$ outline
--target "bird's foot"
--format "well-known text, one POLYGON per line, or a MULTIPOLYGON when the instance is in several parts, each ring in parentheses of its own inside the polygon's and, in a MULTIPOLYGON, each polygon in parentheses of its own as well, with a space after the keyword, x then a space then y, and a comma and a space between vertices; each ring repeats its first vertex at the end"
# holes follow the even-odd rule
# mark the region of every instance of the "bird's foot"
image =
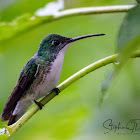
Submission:
POLYGON ((58 88, 53 88, 55 89, 51 90, 56 92, 56 95, 59 95, 60 91, 58 88))
POLYGON ((42 103, 38 102, 35 100, 34 99, 34 103, 40 108, 40 111, 44 105, 42 103))

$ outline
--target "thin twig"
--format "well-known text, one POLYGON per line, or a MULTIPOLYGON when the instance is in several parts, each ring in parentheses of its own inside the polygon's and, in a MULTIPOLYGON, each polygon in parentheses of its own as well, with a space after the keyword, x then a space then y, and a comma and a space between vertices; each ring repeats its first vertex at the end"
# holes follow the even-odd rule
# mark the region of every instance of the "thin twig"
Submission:
POLYGON ((111 13, 126 12, 135 6, 136 5, 116 5, 114 6, 107 6, 91 7, 76 8, 60 11, 61 12, 57 12, 54 14, 54 18, 58 18, 72 16, 83 15, 96 14, 111 13))

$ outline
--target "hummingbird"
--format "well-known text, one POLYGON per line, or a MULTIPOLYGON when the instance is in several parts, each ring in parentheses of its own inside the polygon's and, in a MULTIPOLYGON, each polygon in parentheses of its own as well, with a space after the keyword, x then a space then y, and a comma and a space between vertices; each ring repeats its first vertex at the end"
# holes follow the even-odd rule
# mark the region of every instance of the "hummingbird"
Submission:
POLYGON ((40 42, 40 44, 38 50, 24 66, 19 75, 19 77, 16 85, 6 103, 1 115, 2 121, 8 121, 8 125, 11 125, 20 119, 20 118, 34 102, 41 110, 43 106, 43 104, 37 101, 38 99, 47 95, 53 90, 55 91, 57 95, 58 95, 60 91, 56 87, 59 80, 63 63, 64 57, 66 50, 70 44, 78 40, 90 37, 97 36, 101 36, 106 34, 92 34, 71 38, 64 37, 57 34, 51 34, 47 36, 40 42))

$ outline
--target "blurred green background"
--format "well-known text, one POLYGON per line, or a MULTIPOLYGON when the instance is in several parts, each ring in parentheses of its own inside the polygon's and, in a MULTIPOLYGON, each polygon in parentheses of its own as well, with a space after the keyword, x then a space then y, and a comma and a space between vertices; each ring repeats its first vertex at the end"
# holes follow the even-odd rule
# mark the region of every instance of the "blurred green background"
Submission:
MULTIPOLYGON (((116 139, 124 140, 139 139, 140 136, 135 134, 119 134, 112 132, 108 134, 104 134, 105 130, 102 123, 108 119, 112 119, 114 123, 121 122, 124 124, 131 119, 140 119, 140 86, 139 88, 140 77, 139 73, 140 67, 139 59, 137 58, 133 61, 129 61, 129 62, 122 71, 114 85, 109 92, 109 96, 99 108, 98 101, 100 93, 100 87, 107 73, 113 68, 113 64, 108 65, 89 74, 73 84, 66 89, 58 96, 52 100, 40 111, 31 118, 10 140, 28 140, 32 139, 37 140, 86 140, 84 139, 93 140, 118 140, 116 139)), ((10 39, 0 42, 0 112, 1 112, 5 104, 17 81, 19 73, 24 65, 37 50, 40 42, 47 34, 56 33, 68 37, 74 37, 87 34, 96 33, 104 33, 107 35, 105 36, 85 39, 74 43, 67 50, 61 75, 59 82, 60 83, 76 72, 88 65, 98 60, 115 53, 117 38, 120 26, 126 13, 116 13, 112 14, 91 15, 71 17, 62 19, 45 24, 45 23, 10 39)), ((36 1, 30 0, 15 0, 9 1, 0 0, 0 17, 1 21, 10 21, 17 17, 26 13, 34 13, 39 8, 45 6, 46 3, 52 0, 45 1, 45 0, 36 1)), ((126 4, 135 4, 135 0, 75 0, 65 0, 65 9, 69 8, 89 6, 115 5, 126 4)), ((1 129, 5 123, 0 122, 1 129)))

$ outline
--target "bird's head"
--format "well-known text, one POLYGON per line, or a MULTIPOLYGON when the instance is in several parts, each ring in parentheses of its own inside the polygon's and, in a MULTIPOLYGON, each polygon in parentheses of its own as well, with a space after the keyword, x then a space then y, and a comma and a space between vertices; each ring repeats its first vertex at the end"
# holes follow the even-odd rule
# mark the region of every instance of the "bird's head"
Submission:
POLYGON ((98 36, 105 35, 103 34, 93 34, 85 35, 73 38, 69 38, 65 37, 55 34, 51 34, 47 36, 41 41, 38 51, 37 50, 37 54, 38 56, 44 58, 45 60, 45 58, 49 60, 50 59, 55 59, 56 57, 63 48, 67 48, 71 43, 76 41, 82 39, 89 37, 98 36))

